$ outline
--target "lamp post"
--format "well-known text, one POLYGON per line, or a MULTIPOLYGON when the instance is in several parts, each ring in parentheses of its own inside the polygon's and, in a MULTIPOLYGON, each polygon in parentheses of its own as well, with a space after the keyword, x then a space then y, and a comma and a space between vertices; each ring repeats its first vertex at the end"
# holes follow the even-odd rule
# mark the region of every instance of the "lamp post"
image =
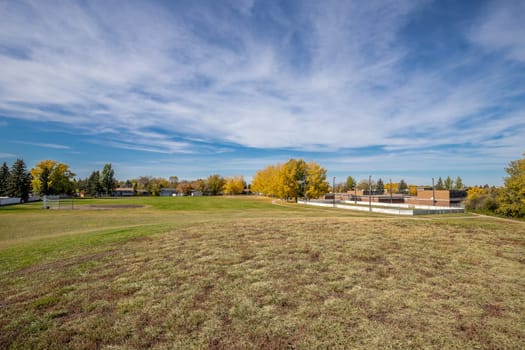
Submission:
POLYGON ((354 181, 354 196, 355 204, 357 204, 357 185, 354 181))
POLYGON ((432 199, 432 204, 434 207, 436 203, 435 194, 435 189, 434 178, 432 178, 432 192, 433 190, 432 199))
POLYGON ((371 180, 371 174, 369 177, 369 209, 370 213, 372 211, 371 198, 372 189, 371 180))
POLYGON ((336 177, 334 175, 333 180, 333 206, 335 209, 335 181, 336 177))
POLYGON ((392 179, 390 179, 390 204, 392 204, 392 179))

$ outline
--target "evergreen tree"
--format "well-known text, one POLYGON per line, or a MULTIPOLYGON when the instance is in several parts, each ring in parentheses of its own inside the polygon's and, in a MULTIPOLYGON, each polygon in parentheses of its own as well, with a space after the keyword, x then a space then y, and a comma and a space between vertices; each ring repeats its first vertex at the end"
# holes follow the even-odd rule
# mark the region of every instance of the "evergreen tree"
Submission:
POLYGON ((9 168, 6 162, 5 161, 0 169, 0 196, 7 196, 8 191, 9 173, 9 168))
POLYGON ((453 181, 450 176, 447 176, 447 177, 444 182, 444 188, 448 190, 454 189, 453 188, 453 181))
POLYGON ((406 182, 402 179, 401 179, 398 187, 399 193, 407 193, 408 189, 408 186, 406 182))
POLYGON ((93 171, 87 180, 87 194, 91 196, 97 196, 101 194, 103 190, 101 184, 99 171, 93 171))
POLYGON ((381 178, 379 178, 376 184, 376 193, 379 194, 383 194, 384 192, 384 184, 381 178))
POLYGON ((443 181, 441 177, 439 177, 437 182, 435 186, 435 189, 438 190, 442 190, 444 189, 444 185, 443 181))
POLYGON ((11 197, 20 197, 22 202, 27 202, 31 188, 31 176, 26 167, 25 163, 22 159, 18 159, 13 165, 11 169, 8 181, 8 195, 11 197))
POLYGON ((106 194, 107 195, 111 195, 116 186, 116 182, 114 176, 114 171, 112 167, 111 163, 106 163, 102 171, 100 180, 103 190, 106 194))
POLYGON ((455 181, 455 189, 461 190, 465 187, 464 186, 462 182, 462 180, 460 176, 457 176, 456 180, 455 181))

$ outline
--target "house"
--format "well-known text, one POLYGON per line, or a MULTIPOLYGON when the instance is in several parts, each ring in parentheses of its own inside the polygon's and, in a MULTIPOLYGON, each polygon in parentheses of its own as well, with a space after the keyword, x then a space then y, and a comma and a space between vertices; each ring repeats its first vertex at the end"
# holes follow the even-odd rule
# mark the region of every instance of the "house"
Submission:
POLYGON ((191 196, 195 196, 193 197, 199 196, 203 196, 203 192, 196 190, 192 190, 191 192, 191 196))
POLYGON ((121 187, 122 188, 117 188, 113 191, 113 195, 118 197, 129 196, 134 196, 135 194, 135 192, 133 188, 121 187))
POLYGON ((178 192, 177 189, 173 188, 162 188, 160 192, 160 196, 165 196, 169 197, 173 196, 177 196, 178 192))

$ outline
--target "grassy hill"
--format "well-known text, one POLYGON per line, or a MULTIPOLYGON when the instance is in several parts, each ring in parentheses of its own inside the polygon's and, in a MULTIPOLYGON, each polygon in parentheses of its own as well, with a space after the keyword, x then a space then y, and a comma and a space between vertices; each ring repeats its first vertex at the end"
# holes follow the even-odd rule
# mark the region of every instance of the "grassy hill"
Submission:
POLYGON ((340 210, 273 204, 267 199, 245 198, 142 198, 76 201, 74 210, 41 210, 37 204, 0 208, 0 348, 251 348, 256 349, 303 348, 509 348, 520 348, 525 340, 525 223, 464 215, 403 218, 364 214, 340 210))

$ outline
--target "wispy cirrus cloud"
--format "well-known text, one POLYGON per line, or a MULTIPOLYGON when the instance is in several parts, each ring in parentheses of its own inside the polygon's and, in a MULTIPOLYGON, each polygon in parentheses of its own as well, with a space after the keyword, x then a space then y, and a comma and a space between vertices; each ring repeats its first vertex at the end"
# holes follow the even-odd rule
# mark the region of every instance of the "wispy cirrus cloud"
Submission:
POLYGON ((447 33, 433 33, 434 24, 417 27, 417 21, 432 20, 439 5, 430 1, 375 1, 304 1, 281 3, 262 1, 235 1, 223 3, 177 3, 143 2, 122 4, 94 2, 5 2, 0 7, 0 116, 41 122, 51 121, 113 148, 163 154, 221 153, 235 148, 329 152, 374 147, 392 155, 439 147, 459 148, 473 156, 474 148, 496 148, 494 157, 524 147, 518 137, 525 132, 523 117, 525 113, 524 32, 519 16, 524 12, 522 2, 490 2, 459 13, 468 13, 470 17, 455 21, 447 33))
POLYGON ((67 150, 71 148, 70 146, 60 144, 48 143, 33 142, 25 141, 10 141, 13 143, 25 145, 29 145, 38 147, 56 149, 63 150, 67 150))
POLYGON ((469 33, 469 37, 474 43, 479 45, 489 52, 502 51, 509 59, 518 61, 525 62, 525 30, 523 24, 525 20, 525 2, 517 0, 506 0, 491 3, 487 6, 483 14, 469 33))
POLYGON ((0 158, 13 158, 17 156, 15 155, 10 153, 6 153, 0 152, 0 158))

